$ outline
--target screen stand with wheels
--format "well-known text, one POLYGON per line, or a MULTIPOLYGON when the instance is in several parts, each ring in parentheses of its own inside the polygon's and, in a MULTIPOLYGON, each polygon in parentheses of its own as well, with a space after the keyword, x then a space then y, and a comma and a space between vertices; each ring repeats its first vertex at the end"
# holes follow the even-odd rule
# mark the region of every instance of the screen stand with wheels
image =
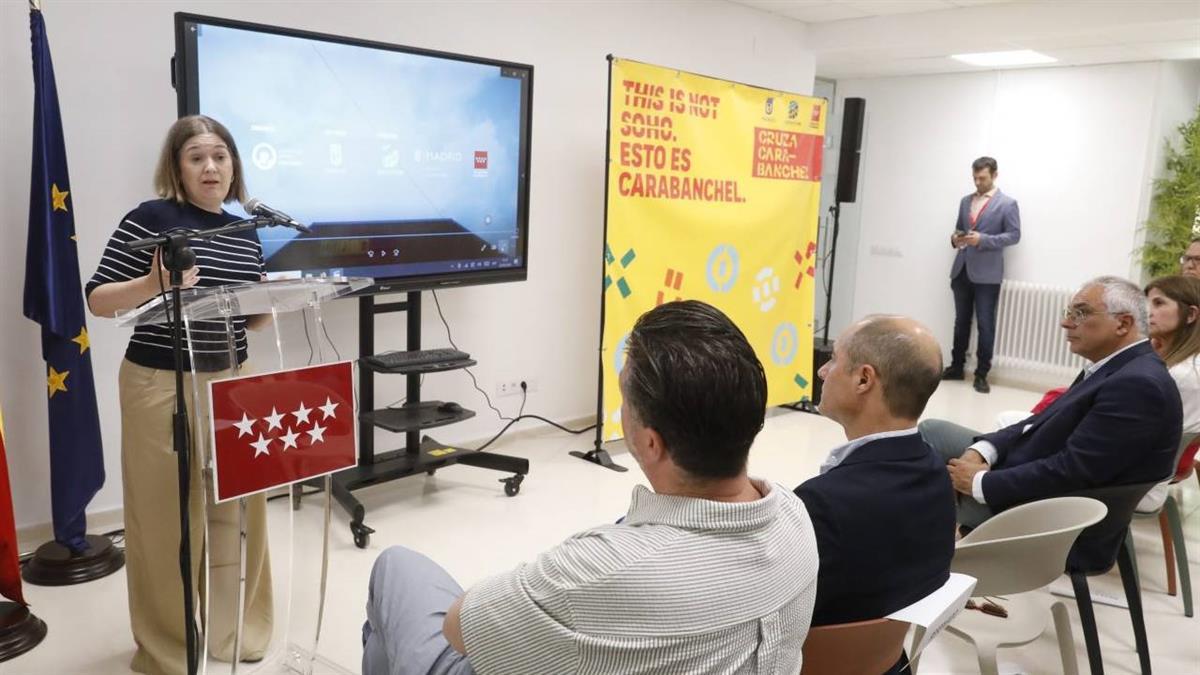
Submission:
MULTIPOLYGON (((418 368, 374 369, 369 362, 360 361, 359 396, 359 466, 334 474, 333 494, 351 516, 350 526, 356 546, 365 549, 374 530, 365 524, 365 507, 352 493, 356 489, 421 473, 433 474, 437 469, 455 464, 467 465, 513 474, 500 480, 507 496, 515 496, 530 468, 527 459, 448 446, 420 433, 423 429, 455 423, 473 416, 474 412, 454 405, 449 413, 440 401, 422 402, 420 394, 421 373, 418 368), (404 406, 374 410, 374 374, 400 374, 406 376, 407 396, 404 406), (374 432, 376 426, 405 435, 405 446, 394 451, 375 453, 374 432)), ((404 302, 376 303, 373 295, 359 298, 359 326, 360 358, 375 354, 375 316, 388 313, 407 312, 407 351, 418 351, 421 345, 421 292, 413 291, 404 302)), ((468 360, 442 369, 450 371, 475 364, 468 360)))

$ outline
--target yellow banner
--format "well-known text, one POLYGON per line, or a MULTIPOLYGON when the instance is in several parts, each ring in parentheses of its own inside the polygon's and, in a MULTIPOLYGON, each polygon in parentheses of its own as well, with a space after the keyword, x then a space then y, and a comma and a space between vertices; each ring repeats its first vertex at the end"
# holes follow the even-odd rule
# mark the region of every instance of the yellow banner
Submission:
POLYGON ((815 255, 826 103, 821 99, 758 88, 621 59, 612 59, 607 216, 605 251, 603 357, 603 439, 621 438, 619 372, 624 360, 624 343, 638 316, 657 305, 679 299, 698 299, 718 307, 738 325, 754 347, 767 373, 769 406, 798 401, 811 394, 815 255))

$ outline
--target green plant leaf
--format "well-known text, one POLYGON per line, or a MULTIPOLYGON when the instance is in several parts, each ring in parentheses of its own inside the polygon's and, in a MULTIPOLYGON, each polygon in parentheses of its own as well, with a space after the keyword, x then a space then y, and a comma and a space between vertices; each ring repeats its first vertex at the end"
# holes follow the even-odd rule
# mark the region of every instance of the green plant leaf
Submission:
POLYGON ((1135 254, 1140 255, 1144 271, 1150 278, 1178 273, 1180 256, 1194 237, 1200 236, 1200 106, 1197 106, 1196 114, 1192 119, 1178 127, 1181 145, 1178 149, 1167 139, 1166 144, 1165 176, 1155 181, 1150 213, 1145 225, 1145 243, 1135 254))

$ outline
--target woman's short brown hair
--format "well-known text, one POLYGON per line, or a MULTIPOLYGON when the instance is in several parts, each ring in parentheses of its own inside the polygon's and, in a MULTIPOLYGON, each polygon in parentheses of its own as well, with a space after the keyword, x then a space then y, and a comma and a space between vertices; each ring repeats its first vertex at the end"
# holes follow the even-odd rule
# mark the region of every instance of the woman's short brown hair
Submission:
POLYGON ((219 137, 229 149, 233 171, 230 187, 224 202, 244 202, 247 198, 239 152, 230 132, 222 124, 211 118, 203 115, 193 115, 179 118, 169 129, 163 144, 154 177, 154 188, 159 197, 185 203, 189 199, 182 181, 180 169, 180 154, 184 145, 189 139, 201 134, 210 133, 219 137))
POLYGON ((1162 357, 1167 366, 1170 367, 1200 354, 1200 319, 1189 324, 1186 320, 1190 306, 1200 307, 1200 279, 1184 276, 1174 275, 1155 279, 1146 286, 1144 291, 1147 296, 1151 290, 1157 289, 1165 296, 1179 305, 1179 325, 1173 336, 1171 344, 1166 345, 1162 357))

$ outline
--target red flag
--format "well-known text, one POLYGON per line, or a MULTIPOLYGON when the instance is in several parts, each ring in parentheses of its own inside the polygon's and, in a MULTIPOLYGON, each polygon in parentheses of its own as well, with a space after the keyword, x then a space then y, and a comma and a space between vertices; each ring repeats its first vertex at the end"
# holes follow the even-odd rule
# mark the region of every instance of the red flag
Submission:
POLYGON ((19 561, 18 547, 13 506, 6 460, 2 420, 0 415, 0 594, 22 605, 27 605, 23 597, 19 561))
POLYGON ((349 468, 356 464, 356 419, 351 361, 210 382, 211 427, 216 497, 221 502, 349 468))

